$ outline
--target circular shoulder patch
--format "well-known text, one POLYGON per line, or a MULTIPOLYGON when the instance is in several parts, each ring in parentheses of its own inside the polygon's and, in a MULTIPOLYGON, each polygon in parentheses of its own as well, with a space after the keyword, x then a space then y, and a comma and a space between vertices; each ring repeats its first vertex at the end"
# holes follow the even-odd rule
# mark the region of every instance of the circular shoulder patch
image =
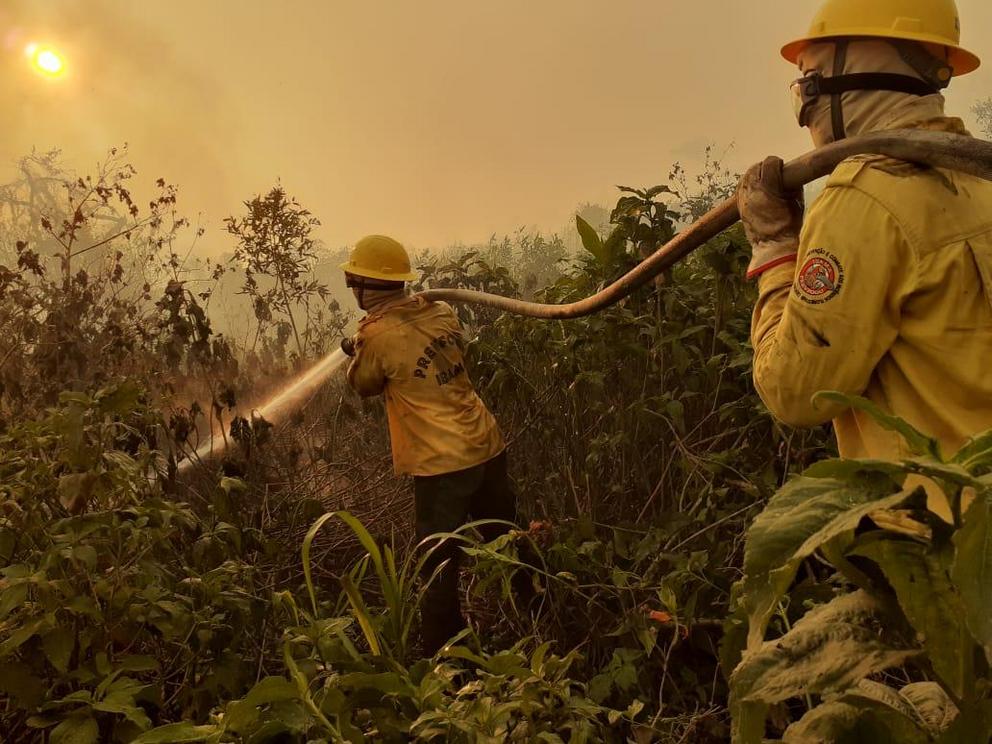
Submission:
POLYGON ((795 292, 800 299, 809 304, 822 304, 837 296, 843 286, 844 278, 844 270, 836 256, 822 249, 814 249, 809 252, 806 260, 798 271, 795 286, 795 292))

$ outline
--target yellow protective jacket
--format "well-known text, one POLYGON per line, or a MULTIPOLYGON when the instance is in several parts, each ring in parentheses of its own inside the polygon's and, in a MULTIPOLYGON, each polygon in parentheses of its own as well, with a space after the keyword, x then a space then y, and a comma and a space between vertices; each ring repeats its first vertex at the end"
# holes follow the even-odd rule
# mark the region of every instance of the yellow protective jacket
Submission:
MULTIPOLYGON (((992 426, 992 183, 955 172, 925 168, 872 156, 849 159, 834 171, 821 197, 810 207, 802 231, 797 261, 772 269, 761 277, 752 327, 755 385, 774 416, 794 426, 813 426, 833 419, 841 456, 898 459, 910 455, 899 436, 884 430, 864 413, 810 400, 818 390, 835 390, 864 397, 939 440, 945 454, 952 454, 970 437, 992 426)), ((939 119, 918 126, 966 133, 959 119, 939 119)))
POLYGON ((461 326, 452 308, 443 302, 429 302, 412 295, 378 309, 361 321, 355 338, 356 354, 347 373, 349 384, 364 398, 384 393, 394 465, 397 473, 418 476, 438 475, 476 466, 500 454, 506 447, 496 421, 477 394, 468 376, 463 356, 461 326))

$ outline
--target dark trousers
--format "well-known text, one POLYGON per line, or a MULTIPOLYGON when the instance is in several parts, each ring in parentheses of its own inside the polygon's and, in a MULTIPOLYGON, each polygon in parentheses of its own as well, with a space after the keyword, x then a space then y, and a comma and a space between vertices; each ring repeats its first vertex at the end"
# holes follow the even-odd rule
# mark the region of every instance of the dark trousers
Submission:
MULTIPOLYGON (((507 476, 507 459, 505 452, 482 464, 465 470, 434 476, 419 476, 414 478, 416 527, 418 541, 434 533, 451 532, 470 521, 492 519, 514 522, 516 518, 516 498, 507 476)), ((422 579, 427 580, 442 561, 449 561, 426 591, 421 604, 422 641, 424 656, 432 656, 454 635, 466 626, 461 613, 458 592, 459 564, 462 553, 457 542, 448 541, 437 549, 426 563, 422 579)), ((509 528, 504 525, 485 525, 478 529, 486 541, 493 540, 509 528)))

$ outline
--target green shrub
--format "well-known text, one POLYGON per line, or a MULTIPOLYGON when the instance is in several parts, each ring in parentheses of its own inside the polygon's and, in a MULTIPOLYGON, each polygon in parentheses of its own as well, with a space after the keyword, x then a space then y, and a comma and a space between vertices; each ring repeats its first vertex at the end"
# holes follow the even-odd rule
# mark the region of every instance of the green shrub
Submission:
POLYGON ((770 707, 798 700, 806 715, 783 731, 786 742, 843 742, 889 740, 903 742, 985 742, 992 733, 992 688, 988 665, 992 659, 992 552, 989 525, 992 502, 992 432, 975 438, 953 457, 944 460, 936 442, 864 401, 830 393, 830 397, 870 412, 882 426, 901 433, 916 456, 901 463, 841 460, 819 462, 779 491, 749 529, 742 580, 738 585, 724 646, 725 668, 731 669, 731 706, 737 743, 764 742, 770 707), (835 574, 793 585, 799 571, 817 556, 835 568, 835 574), (949 505, 950 523, 939 516, 942 501, 949 505), (820 597, 808 596, 811 586, 820 585, 820 597))
POLYGON ((255 664, 246 652, 255 644, 250 638, 268 610, 264 598, 252 593, 256 568, 243 559, 253 534, 228 523, 200 515, 162 491, 168 470, 165 458, 147 444, 161 425, 135 385, 122 382, 91 395, 63 394, 58 405, 37 421, 18 424, 0 436, 0 690, 9 698, 0 725, 13 740, 28 741, 28 729, 51 729, 51 742, 127 741, 152 725, 152 717, 205 714, 218 695, 238 694, 253 678, 255 664))

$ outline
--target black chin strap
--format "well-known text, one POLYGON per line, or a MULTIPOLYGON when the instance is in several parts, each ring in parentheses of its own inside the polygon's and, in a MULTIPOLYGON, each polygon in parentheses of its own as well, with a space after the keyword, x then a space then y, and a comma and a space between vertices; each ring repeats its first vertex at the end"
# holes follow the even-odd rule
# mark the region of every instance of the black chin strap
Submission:
POLYGON ((345 276, 347 287, 357 290, 357 294, 356 298, 360 308, 364 309, 364 297, 366 290, 388 291, 401 289, 405 286, 403 281, 378 280, 347 273, 345 276))
MULTIPOLYGON (((846 131, 843 113, 842 91, 836 89, 832 91, 823 90, 831 95, 831 113, 834 141, 840 141, 846 139, 846 131)), ((845 38, 836 43, 832 78, 828 79, 836 82, 843 78, 849 44, 845 38)), ((823 83, 828 82, 824 79, 823 83)))
MULTIPOLYGON (((906 75, 891 73, 860 73, 844 74, 849 47, 849 39, 839 39, 836 45, 832 77, 818 79, 818 94, 831 96, 831 113, 834 141, 846 140, 846 128, 843 109, 843 94, 847 92, 866 90, 895 92, 919 96, 925 96, 939 93, 953 73, 952 69, 938 60, 933 61, 932 67, 926 71, 934 74, 925 80, 906 75)), ((914 45, 897 45, 908 64, 912 60, 914 69, 922 68, 923 58, 931 58, 921 47, 917 54, 909 47, 914 45)))
POLYGON ((924 96, 939 92, 934 86, 920 79, 904 75, 892 73, 853 73, 846 75, 820 79, 818 83, 818 89, 821 94, 840 94, 851 91, 866 90, 889 91, 924 96))
POLYGON ((893 45, 905 63, 918 73, 924 80, 929 82, 938 91, 948 87, 953 77, 954 70, 947 60, 934 55, 922 45, 912 42, 892 41, 893 45))

